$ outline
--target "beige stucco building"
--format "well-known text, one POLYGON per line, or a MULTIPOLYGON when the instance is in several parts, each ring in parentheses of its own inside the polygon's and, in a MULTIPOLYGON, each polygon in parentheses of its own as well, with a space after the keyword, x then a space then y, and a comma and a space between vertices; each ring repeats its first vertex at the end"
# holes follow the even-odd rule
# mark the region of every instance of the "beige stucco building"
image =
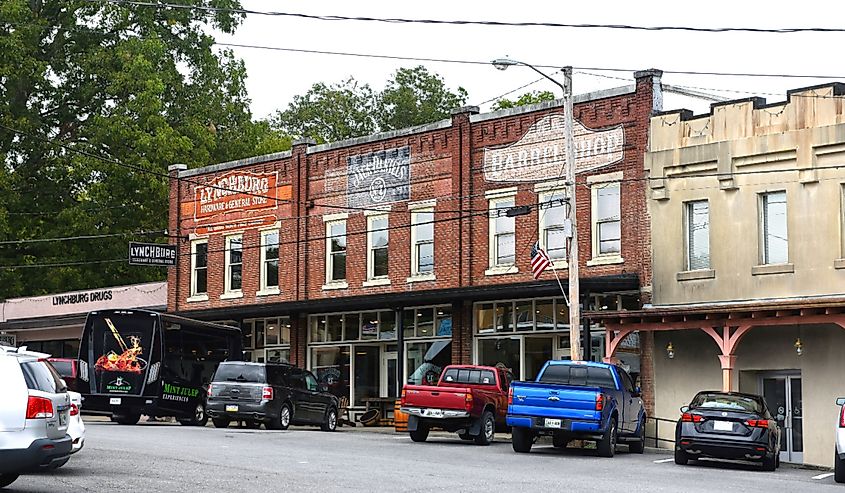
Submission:
MULTIPOLYGON (((845 198, 845 85, 834 84, 790 91, 785 103, 767 104, 761 97, 714 104, 709 115, 695 116, 684 110, 658 114, 651 119, 649 145, 645 160, 653 262, 653 304, 642 311, 619 313, 601 319, 609 328, 607 349, 609 358, 622 337, 635 330, 654 332, 654 416, 675 419, 698 390, 724 389, 762 394, 785 428, 782 460, 832 466, 837 407, 834 398, 845 395, 845 253, 843 225, 845 198)), ((670 439, 674 428, 665 423, 659 434, 670 439)))

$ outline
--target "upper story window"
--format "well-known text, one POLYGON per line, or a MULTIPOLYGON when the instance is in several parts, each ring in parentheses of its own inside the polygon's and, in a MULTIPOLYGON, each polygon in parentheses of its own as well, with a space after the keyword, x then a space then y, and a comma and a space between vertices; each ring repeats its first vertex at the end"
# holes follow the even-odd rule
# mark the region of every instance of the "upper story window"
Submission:
POLYGON ((491 251, 490 260, 490 267, 510 266, 515 264, 515 221, 513 217, 508 217, 504 214, 506 210, 515 206, 515 196, 489 199, 490 232, 490 247, 491 251))
POLYGON ((272 231, 263 231, 261 234, 261 289, 264 291, 278 289, 279 285, 279 231, 276 230, 272 231))
POLYGON ((368 279, 375 279, 386 278, 388 275, 388 247, 389 239, 388 220, 388 215, 379 215, 367 217, 368 227, 368 279))
POLYGON ((191 284, 191 296, 198 296, 207 294, 207 290, 208 250, 208 239, 192 241, 191 248, 192 269, 191 284))
POLYGON ((540 244, 551 260, 565 262, 567 258, 566 204, 564 203, 565 193, 561 190, 539 193, 539 227, 540 235, 539 240, 540 244))
POLYGON ((686 202, 685 208, 686 246, 686 270, 693 270, 710 269, 709 223, 709 204, 706 200, 686 202))
POLYGON ((760 195, 760 247, 762 264, 777 264, 788 263, 787 205, 785 191, 764 193, 760 195))
POLYGON ((434 208, 416 209, 411 214, 411 221, 412 225, 411 236, 411 276, 434 273, 434 208))
POLYGON ((226 237, 226 258, 225 267, 226 271, 225 290, 226 293, 240 292, 242 288, 242 284, 243 240, 241 235, 226 237))
POLYGON ((327 238, 326 279, 327 283, 338 282, 346 281, 347 240, 346 235, 346 220, 338 220, 326 222, 326 234, 327 238))
POLYGON ((593 225, 592 229, 593 235, 593 257, 602 256, 619 256, 621 252, 621 219, 620 196, 620 184, 616 182, 596 185, 592 189, 592 196, 593 200, 592 209, 593 225))

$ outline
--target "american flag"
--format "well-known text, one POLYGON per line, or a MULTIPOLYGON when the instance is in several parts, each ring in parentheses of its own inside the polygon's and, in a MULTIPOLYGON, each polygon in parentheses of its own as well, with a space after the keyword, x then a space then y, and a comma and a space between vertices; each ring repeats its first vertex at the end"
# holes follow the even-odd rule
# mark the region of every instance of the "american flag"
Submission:
POLYGON ((534 279, 538 279, 545 269, 551 265, 551 261, 547 254, 543 250, 537 241, 533 247, 531 253, 531 265, 534 279))

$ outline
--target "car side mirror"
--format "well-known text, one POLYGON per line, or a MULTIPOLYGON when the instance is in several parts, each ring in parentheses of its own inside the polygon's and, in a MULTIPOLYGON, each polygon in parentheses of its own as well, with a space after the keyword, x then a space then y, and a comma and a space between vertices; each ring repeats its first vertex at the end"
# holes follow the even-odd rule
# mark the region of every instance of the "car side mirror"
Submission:
POLYGON ((635 397, 640 397, 642 392, 640 387, 635 387, 632 393, 632 396, 635 397))
POLYGON ((836 405, 843 406, 841 405, 845 405, 845 397, 841 397, 836 399, 836 405))
POLYGON ((690 408, 688 407, 690 406, 682 406, 680 409, 681 412, 684 413, 688 412, 690 408))
POLYGON ((317 386, 317 391, 323 393, 328 392, 329 389, 327 384, 325 383, 319 383, 317 386))

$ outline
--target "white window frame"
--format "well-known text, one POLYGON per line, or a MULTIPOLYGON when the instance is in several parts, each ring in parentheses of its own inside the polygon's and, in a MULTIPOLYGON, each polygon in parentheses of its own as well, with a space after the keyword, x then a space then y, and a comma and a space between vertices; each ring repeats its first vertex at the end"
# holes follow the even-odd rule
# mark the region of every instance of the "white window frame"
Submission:
MULTIPOLYGON (((558 188, 552 187, 547 187, 538 192, 538 204, 542 204, 538 209, 538 241, 544 252, 549 253, 546 237, 546 231, 554 229, 566 229, 566 223, 550 228, 544 228, 545 212, 550 208, 547 204, 553 195, 566 195, 566 189, 562 187, 558 188)), ((568 269, 569 247, 568 243, 565 248, 565 255, 563 259, 557 259, 553 260, 553 264, 556 269, 568 269)), ((551 207, 562 207, 566 212, 566 204, 561 205, 555 205, 551 207)))
MULTIPOLYGON (((434 217, 435 210, 434 205, 434 201, 428 201, 424 203, 418 203, 409 207, 411 227, 410 242, 410 276, 406 281, 410 283, 413 282, 436 279, 435 271, 436 263, 431 272, 420 272, 419 267, 418 238, 419 230, 418 215, 423 214, 430 214, 434 217)), ((434 243, 436 234, 433 222, 432 225, 432 248, 434 248, 434 243)))
POLYGON ((206 264, 205 268, 206 274, 206 291, 201 293, 197 293, 197 278, 196 274, 197 268, 196 263, 197 253, 196 255, 197 245, 204 244, 208 247, 208 238, 204 238, 191 241, 191 278, 190 295, 187 299, 188 302, 208 301, 208 286, 209 258, 207 249, 206 251, 206 264))
POLYGON ((220 299, 242 298, 243 294, 244 270, 244 247, 242 234, 227 235, 224 240, 225 241, 224 260, 224 292, 220 297, 220 299), (237 239, 241 241, 241 260, 240 264, 241 270, 241 289, 232 289, 231 284, 231 275, 230 270, 232 266, 230 251, 232 241, 237 239))
MULTIPOLYGON (((348 213, 340 213, 336 214, 323 215, 325 236, 325 251, 324 255, 325 273, 325 283, 322 287, 323 290, 342 289, 348 288, 348 269, 347 270, 347 279, 339 280, 332 280, 331 275, 333 264, 333 258, 331 254, 331 228, 334 224, 343 223, 347 225, 348 213)), ((348 268, 348 227, 345 235, 347 242, 346 255, 348 268)))
POLYGON ((497 264, 497 239, 498 233, 496 229, 496 222, 499 209, 502 203, 508 202, 512 202, 514 207, 516 206, 517 187, 510 187, 505 189, 500 189, 488 191, 485 195, 488 200, 488 264, 489 268, 485 271, 485 275, 495 275, 510 274, 519 272, 516 262, 517 247, 516 246, 516 217, 510 218, 513 223, 514 249, 514 264, 497 264))
MULTIPOLYGON (((840 249, 839 260, 845 259, 845 182, 840 185, 840 202, 841 202, 839 215, 840 235, 840 249)), ((838 262, 835 266, 841 268, 845 267, 845 262, 838 262), (841 265, 842 267, 836 266, 841 265)))
POLYGON ((377 220, 385 220, 387 225, 383 232, 387 235, 388 241, 386 248, 388 251, 388 263, 389 265, 390 245, 389 214, 383 213, 378 213, 367 215, 367 280, 362 285, 365 287, 385 285, 390 285, 389 272, 388 266, 388 274, 381 276, 375 276, 375 255, 374 240, 375 234, 373 223, 377 220))
MULTIPOLYGON (((621 252, 621 248, 623 242, 621 212, 621 182, 617 179, 604 181, 592 176, 591 185, 591 234, 592 258, 587 261, 587 266, 595 266, 602 265, 619 264, 624 262, 621 252), (598 193, 600 189, 605 189, 614 187, 619 189, 620 214, 619 218, 620 230, 620 252, 606 253, 600 253, 598 210, 598 193)), ((616 179, 616 174, 609 175, 616 179)))
POLYGON ((272 286, 267 286, 267 274, 266 265, 268 261, 266 257, 266 251, 267 243, 266 239, 268 235, 276 234, 278 239, 277 249, 278 247, 277 269, 281 262, 281 250, 280 246, 281 242, 281 232, 277 225, 272 229, 260 230, 260 290, 255 294, 258 296, 265 296, 269 295, 280 294, 281 274, 277 275, 279 284, 272 286))
POLYGON ((693 251, 691 250, 692 222, 692 214, 694 206, 701 203, 706 204, 707 210, 707 240, 709 248, 710 232, 710 204, 708 199, 698 199, 684 202, 684 242, 685 264, 684 266, 686 271, 699 270, 707 270, 712 269, 712 258, 709 256, 713 249, 708 248, 708 262, 706 266, 702 267, 692 268, 692 257, 693 251))
POLYGON ((790 251, 789 246, 788 207, 788 196, 786 190, 770 190, 758 194, 758 218, 759 230, 758 247, 759 253, 758 258, 761 265, 780 265, 789 264, 789 255, 790 251), (768 239, 769 219, 767 218, 768 204, 767 197, 777 194, 783 194, 784 196, 786 214, 784 218, 786 233, 786 258, 784 262, 770 262, 767 245, 768 239))

